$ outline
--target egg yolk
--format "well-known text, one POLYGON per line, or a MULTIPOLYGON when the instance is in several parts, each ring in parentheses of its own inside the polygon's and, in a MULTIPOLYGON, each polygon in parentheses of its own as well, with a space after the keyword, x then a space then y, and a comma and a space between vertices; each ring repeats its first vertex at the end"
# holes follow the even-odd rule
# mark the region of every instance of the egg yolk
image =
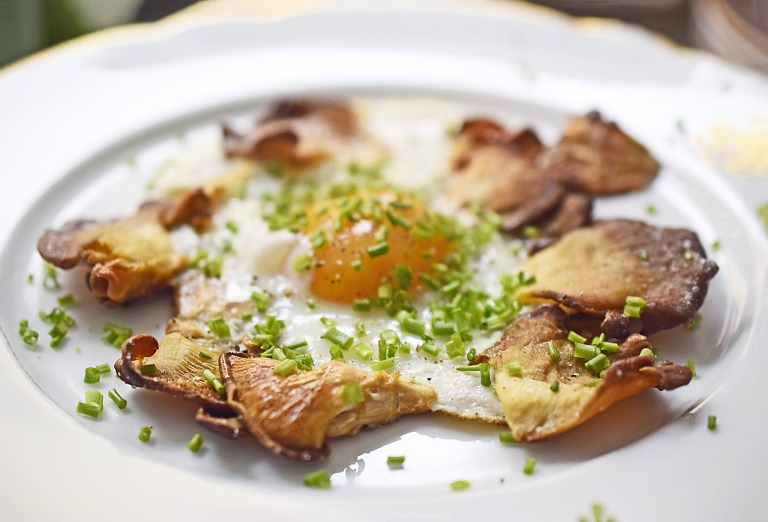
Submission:
MULTIPOLYGON (((375 298, 381 285, 389 282, 395 288, 401 288, 401 283, 394 275, 396 267, 408 267, 412 280, 407 289, 411 293, 424 289, 418 275, 430 273, 434 264, 442 261, 454 248, 454 243, 443 233, 418 224, 424 223, 430 212, 426 205, 415 197, 384 192, 371 194, 356 194, 356 211, 345 212, 337 199, 314 203, 308 215, 317 216, 310 219, 305 232, 311 238, 323 238, 315 242, 310 288, 314 295, 332 301, 350 303, 357 299, 375 298)), ((349 208, 349 198, 345 202, 349 208)))

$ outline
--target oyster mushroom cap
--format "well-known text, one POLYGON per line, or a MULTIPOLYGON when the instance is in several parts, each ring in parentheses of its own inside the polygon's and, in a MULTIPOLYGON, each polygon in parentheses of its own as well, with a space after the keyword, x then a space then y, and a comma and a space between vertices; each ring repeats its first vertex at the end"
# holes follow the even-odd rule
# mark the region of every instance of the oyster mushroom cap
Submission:
POLYGON ((309 460, 327 457, 330 449, 326 439, 356 433, 363 428, 370 428, 392 422, 402 415, 428 411, 437 398, 433 388, 418 383, 402 381, 398 375, 364 370, 348 364, 331 361, 308 371, 302 371, 283 377, 276 375, 273 370, 278 361, 260 357, 245 357, 239 354, 225 354, 220 359, 221 373, 225 382, 228 403, 241 418, 243 426, 268 450, 296 460, 309 460), (362 402, 345 402, 344 391, 346 385, 359 385, 363 398, 362 402))

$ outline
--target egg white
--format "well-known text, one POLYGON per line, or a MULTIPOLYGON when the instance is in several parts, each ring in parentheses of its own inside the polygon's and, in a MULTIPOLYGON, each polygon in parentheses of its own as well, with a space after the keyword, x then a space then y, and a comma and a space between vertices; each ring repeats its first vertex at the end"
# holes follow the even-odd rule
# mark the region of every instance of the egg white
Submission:
MULTIPOLYGON (((201 249, 223 260, 221 276, 216 284, 233 310, 228 321, 234 340, 251 331, 255 324, 264 322, 268 314, 286 322, 280 345, 306 341, 308 345, 305 349, 318 365, 330 360, 330 342, 321 337, 330 328, 321 322, 321 318, 333 320, 339 330, 355 338, 355 323, 362 320, 367 333, 354 342, 366 342, 375 352, 380 332, 393 329, 411 348, 410 354, 397 354, 395 366, 389 371, 434 387, 438 397, 435 410, 467 418, 477 418, 492 422, 502 422, 503 416, 501 405, 492 388, 480 385, 479 373, 457 371, 455 367, 468 365, 467 357, 448 358, 443 349, 437 358, 415 349, 423 342, 419 337, 401 331, 398 321, 380 310, 358 313, 349 305, 335 303, 312 297, 306 277, 295 273, 290 267, 290 258, 295 252, 308 249, 305 238, 287 231, 271 231, 262 217, 265 207, 261 195, 279 189, 279 181, 265 175, 256 174, 245 198, 228 201, 214 216, 212 231, 199 236, 185 226, 172 234, 176 249, 192 257, 201 249), (266 314, 254 313, 252 320, 246 321, 233 312, 249 301, 252 291, 267 292, 271 297, 266 314), (226 226, 236 224, 236 232, 226 226)), ((441 198, 440 189, 448 173, 445 158, 447 150, 447 130, 462 120, 464 108, 447 102, 386 99, 379 100, 368 99, 356 102, 355 109, 364 123, 370 123, 369 133, 385 143, 393 158, 382 170, 383 179, 394 186, 427 191, 438 210, 457 212, 441 198)), ((509 240, 497 235, 469 265, 475 275, 474 283, 492 295, 499 293, 501 275, 517 273, 520 261, 509 240)), ((479 353, 493 345, 499 339, 500 333, 476 331, 467 348, 474 348, 479 353)), ((209 318, 183 300, 179 304, 179 316, 196 321, 204 332, 209 318)), ((421 320, 430 324, 430 292, 411 297, 421 320)), ((322 174, 330 182, 347 179, 346 165, 324 166, 322 174)), ((371 361, 364 361, 351 350, 345 350, 345 362, 369 369, 371 361)))

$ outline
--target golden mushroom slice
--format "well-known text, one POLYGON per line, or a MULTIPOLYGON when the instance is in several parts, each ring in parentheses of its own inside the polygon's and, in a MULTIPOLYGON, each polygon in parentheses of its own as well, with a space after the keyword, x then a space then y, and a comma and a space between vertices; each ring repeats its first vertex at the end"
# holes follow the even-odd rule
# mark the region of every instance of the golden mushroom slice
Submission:
MULTIPOLYGON (((505 418, 515 438, 522 441, 542 440, 564 432, 586 421, 606 409, 615 402, 653 387, 663 390, 670 390, 688 383, 693 376, 687 367, 670 362, 655 362, 653 355, 639 355, 640 351, 650 345, 642 335, 634 334, 621 344, 604 340, 596 345, 603 348, 603 352, 589 359, 577 357, 584 354, 569 340, 568 315, 555 305, 544 305, 520 318, 509 326, 498 343, 475 359, 476 363, 489 362, 495 371, 495 390, 502 404, 505 418), (603 377, 596 376, 605 365, 603 377)), ((596 347, 587 340, 584 344, 588 351, 596 347)))
POLYGON ((276 104, 267 116, 249 132, 241 135, 225 124, 223 130, 225 151, 229 157, 240 157, 256 161, 268 167, 276 166, 281 172, 289 174, 309 169, 330 158, 337 160, 358 161, 364 165, 379 164, 387 155, 384 147, 367 135, 359 123, 357 116, 349 103, 320 99, 290 99, 276 104))
POLYGON ((659 228, 638 221, 617 219, 597 222, 591 226, 571 231, 552 246, 536 253, 527 259, 523 267, 525 273, 535 275, 535 283, 522 289, 518 297, 527 302, 555 301, 573 310, 599 316, 624 312, 627 298, 637 298, 641 305, 632 316, 644 335, 692 322, 708 291, 709 281, 717 274, 718 266, 708 258, 695 233, 685 229, 659 228))
POLYGON ((595 195, 608 195, 629 192, 643 188, 658 174, 659 164, 649 153, 646 148, 622 131, 615 123, 605 121, 597 110, 586 115, 570 119, 558 144, 541 155, 536 165, 549 176, 553 176, 558 179, 570 189, 595 195))
POLYGON ((220 347, 202 345, 177 333, 168 334, 159 342, 150 335, 142 334, 131 337, 123 344, 121 357, 115 364, 115 368, 120 378, 130 385, 162 392, 196 402, 210 412, 220 415, 231 415, 231 410, 223 395, 224 388, 219 376, 218 358, 228 350, 220 347), (213 379, 219 379, 217 392, 213 379))
POLYGON ((186 258, 174 252, 169 234, 161 222, 162 205, 146 204, 134 215, 127 218, 108 222, 84 221, 69 222, 57 230, 47 230, 38 241, 38 250, 43 258, 60 268, 69 269, 82 262, 89 267, 88 281, 93 294, 102 300, 115 303, 121 303, 151 294, 170 285, 170 280, 187 266, 186 258))
POLYGON ((260 357, 247 357, 240 354, 226 354, 221 357, 220 364, 230 406, 242 419, 243 426, 265 447, 274 453, 298 460, 309 460, 327 457, 330 450, 326 439, 357 433, 361 428, 371 428, 392 422, 402 415, 429 411, 436 398, 436 392, 430 387, 419 383, 402 381, 398 375, 369 371, 336 361, 331 361, 308 371, 301 371, 284 376, 279 375, 278 361, 260 357))

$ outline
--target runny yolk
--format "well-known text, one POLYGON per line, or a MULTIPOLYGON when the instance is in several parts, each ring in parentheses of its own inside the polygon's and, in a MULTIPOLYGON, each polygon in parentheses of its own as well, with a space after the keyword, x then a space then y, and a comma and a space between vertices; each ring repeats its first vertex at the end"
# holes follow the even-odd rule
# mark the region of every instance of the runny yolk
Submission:
POLYGON ((326 241, 314 250, 314 261, 311 270, 311 291, 315 296, 333 301, 350 303, 357 299, 375 298, 381 285, 388 282, 398 289, 398 283, 392 275, 397 266, 407 266, 413 275, 410 292, 422 290, 424 286, 419 279, 419 274, 429 274, 434 264, 442 261, 455 245, 440 231, 425 233, 416 226, 428 210, 424 203, 412 197, 403 200, 401 195, 398 207, 393 207, 394 195, 385 193, 373 195, 361 195, 366 205, 370 206, 372 200, 384 211, 388 210, 406 224, 394 224, 382 213, 377 217, 363 217, 358 213, 352 213, 353 219, 339 219, 338 203, 332 201, 314 204, 313 208, 331 208, 322 217, 310 220, 306 232, 308 236, 324 230, 326 241), (389 250, 381 255, 371 257, 367 250, 385 242, 389 250), (385 240, 381 237, 381 227, 387 227, 388 234, 385 240))

